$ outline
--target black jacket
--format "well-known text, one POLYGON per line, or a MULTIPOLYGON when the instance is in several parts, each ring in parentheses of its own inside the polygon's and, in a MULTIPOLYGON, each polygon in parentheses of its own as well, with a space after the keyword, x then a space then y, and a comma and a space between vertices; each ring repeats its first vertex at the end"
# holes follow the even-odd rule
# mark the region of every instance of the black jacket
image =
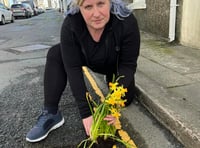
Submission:
POLYGON ((130 82, 133 80, 137 65, 137 59, 139 54, 140 40, 140 36, 138 27, 137 22, 133 14, 126 18, 119 20, 115 15, 111 14, 110 20, 107 24, 101 37, 99 42, 95 42, 90 35, 86 27, 86 25, 80 13, 74 15, 70 15, 66 17, 62 26, 61 33, 61 51, 64 64, 70 86, 73 94, 77 101, 82 119, 91 115, 87 101, 85 96, 87 89, 85 85, 84 79, 82 71, 82 66, 86 66, 90 68, 94 71, 99 73, 106 74, 116 73, 118 68, 119 75, 126 76, 120 81, 125 87, 129 86, 130 82), (115 51, 119 49, 121 51, 115 51), (117 65, 117 59, 119 60, 117 65))

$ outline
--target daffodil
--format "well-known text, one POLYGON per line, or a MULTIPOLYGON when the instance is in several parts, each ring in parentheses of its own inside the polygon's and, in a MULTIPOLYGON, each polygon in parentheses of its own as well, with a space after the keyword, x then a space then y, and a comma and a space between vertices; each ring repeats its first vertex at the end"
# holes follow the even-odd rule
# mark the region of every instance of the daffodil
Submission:
MULTIPOLYGON (((126 100, 122 97, 124 97, 126 92, 128 90, 121 85, 119 85, 118 81, 120 77, 116 79, 118 80, 109 83, 109 92, 105 98, 104 101, 99 104, 96 103, 89 94, 90 93, 86 94, 89 105, 92 113, 93 119, 93 121, 90 132, 90 136, 88 139, 84 140, 80 143, 78 147, 84 145, 84 148, 88 148, 92 147, 93 144, 96 143, 98 144, 97 140, 100 136, 101 137, 105 140, 109 137, 110 138, 117 141, 122 143, 123 144, 128 148, 137 148, 131 146, 134 145, 134 144, 127 133, 121 129, 121 124, 119 119, 121 115, 121 110, 125 105, 126 100), (106 120, 105 122, 104 118, 108 115, 111 115, 116 118, 116 121, 114 125, 108 125, 106 120), (116 132, 117 130, 120 137, 116 137, 116 132), (91 142, 88 147, 87 142, 89 141, 91 142), (89 104, 92 102, 94 104, 94 108, 93 105, 89 104)), ((116 148, 116 145, 114 145, 113 148, 116 148)))
POLYGON ((118 88, 122 94, 123 97, 127 91, 127 88, 122 88, 124 87, 120 86, 118 88))
POLYGON ((110 110, 112 116, 116 118, 117 120, 121 115, 117 109, 117 108, 112 107, 108 110, 110 110))
POLYGON ((118 82, 112 83, 113 82, 109 82, 109 87, 111 91, 117 90, 116 89, 118 85, 118 82))
POLYGON ((117 90, 113 92, 111 96, 115 98, 116 100, 120 100, 122 96, 120 90, 117 90))
POLYGON ((115 98, 111 96, 109 99, 105 100, 105 102, 113 106, 116 102, 116 99, 115 98))
POLYGON ((122 107, 125 107, 125 104, 126 100, 120 100, 116 103, 122 107))

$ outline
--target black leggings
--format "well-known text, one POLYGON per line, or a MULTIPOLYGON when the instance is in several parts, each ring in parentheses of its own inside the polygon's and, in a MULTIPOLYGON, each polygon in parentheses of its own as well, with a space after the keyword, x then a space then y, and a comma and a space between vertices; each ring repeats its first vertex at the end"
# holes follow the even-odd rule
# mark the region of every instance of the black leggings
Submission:
POLYGON ((67 77, 66 73, 64 69, 63 61, 62 60, 60 48, 60 44, 57 44, 50 48, 48 52, 47 57, 45 69, 44 78, 44 106, 50 108, 58 108, 58 105, 62 94, 66 86, 67 82, 67 77))
MULTIPOLYGON (((47 57, 45 69, 44 78, 44 106, 47 108, 52 108, 55 110, 59 109, 58 108, 58 105, 62 94, 66 86, 67 82, 67 76, 64 67, 61 55, 60 44, 58 44, 51 47, 48 52, 47 57)), ((134 79, 133 81, 129 87, 128 88, 128 93, 126 94, 126 98, 127 100, 126 105, 129 105, 132 101, 135 95, 135 87, 134 83, 135 85, 134 79)), ((108 75, 107 76, 107 80, 109 83, 112 79, 112 75, 114 74, 110 74, 108 75)))

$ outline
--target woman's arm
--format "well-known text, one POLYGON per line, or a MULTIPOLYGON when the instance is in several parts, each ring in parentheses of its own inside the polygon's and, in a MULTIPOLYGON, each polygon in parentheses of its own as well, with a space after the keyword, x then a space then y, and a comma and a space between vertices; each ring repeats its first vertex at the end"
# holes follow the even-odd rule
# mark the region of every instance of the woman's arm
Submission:
POLYGON ((140 43, 140 34, 136 18, 131 14, 130 16, 123 21, 122 33, 121 40, 121 46, 119 58, 119 74, 125 76, 123 79, 120 79, 120 83, 121 83, 125 86, 123 87, 128 87, 134 78, 137 66, 137 60, 139 55, 140 43))
POLYGON ((72 92, 75 98, 78 105, 81 117, 84 118, 90 116, 91 114, 86 97, 86 91, 87 91, 84 80, 82 69, 83 62, 81 56, 81 51, 79 46, 77 45, 79 44, 75 44, 75 37, 71 28, 72 28, 71 24, 70 19, 68 16, 64 21, 64 22, 61 29, 61 52, 65 69, 65 70, 67 74, 67 78, 69 82, 72 92))

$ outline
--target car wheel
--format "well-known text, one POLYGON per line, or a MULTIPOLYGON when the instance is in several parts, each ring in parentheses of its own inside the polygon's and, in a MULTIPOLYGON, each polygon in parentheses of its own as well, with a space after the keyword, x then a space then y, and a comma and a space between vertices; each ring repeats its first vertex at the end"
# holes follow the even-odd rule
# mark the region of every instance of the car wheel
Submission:
POLYGON ((11 23, 14 23, 15 19, 14 15, 13 17, 12 15, 11 23))
POLYGON ((5 19, 3 15, 1 19, 1 24, 4 25, 5 23, 5 19))

